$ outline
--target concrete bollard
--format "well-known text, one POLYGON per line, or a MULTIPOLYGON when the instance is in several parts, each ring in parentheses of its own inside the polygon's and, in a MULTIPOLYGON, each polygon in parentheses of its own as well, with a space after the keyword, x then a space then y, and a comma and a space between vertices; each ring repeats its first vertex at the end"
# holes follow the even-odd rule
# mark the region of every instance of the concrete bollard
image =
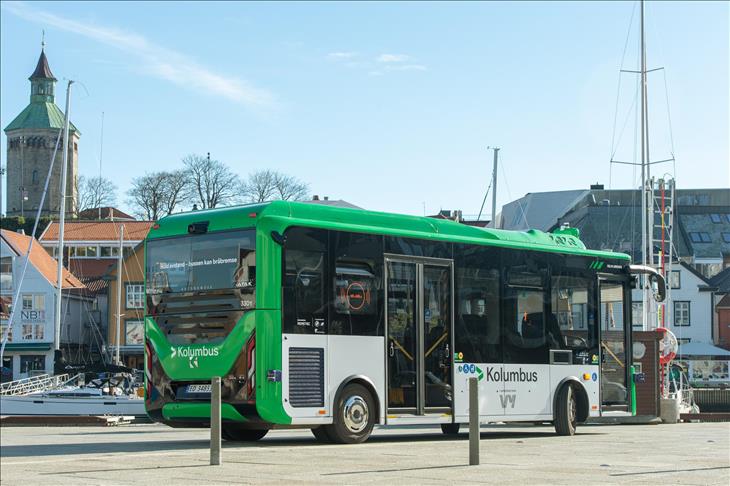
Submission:
POLYGON ((679 421, 680 415, 678 404, 677 400, 673 398, 660 399, 660 417, 664 423, 675 424, 679 421))
POLYGON ((211 385, 211 403, 210 426, 211 437, 210 440, 210 465, 219 465, 222 463, 221 452, 221 392, 221 377, 213 377, 211 385))
POLYGON ((479 450, 480 432, 479 411, 478 388, 478 378, 469 378, 469 461, 469 465, 479 465, 479 450))

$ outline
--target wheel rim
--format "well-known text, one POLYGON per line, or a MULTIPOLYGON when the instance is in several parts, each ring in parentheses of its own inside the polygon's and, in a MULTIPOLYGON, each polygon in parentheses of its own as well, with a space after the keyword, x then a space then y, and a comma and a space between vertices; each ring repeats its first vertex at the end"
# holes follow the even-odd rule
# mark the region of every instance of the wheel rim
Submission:
POLYGON ((569 420, 571 424, 574 424, 576 421, 577 410, 576 401, 575 401, 572 388, 569 388, 568 395, 569 407, 568 412, 569 410, 569 420))
POLYGON ((360 433, 368 426, 369 412, 367 402, 361 397, 357 395, 349 396, 344 405, 343 413, 345 426, 351 433, 360 433))

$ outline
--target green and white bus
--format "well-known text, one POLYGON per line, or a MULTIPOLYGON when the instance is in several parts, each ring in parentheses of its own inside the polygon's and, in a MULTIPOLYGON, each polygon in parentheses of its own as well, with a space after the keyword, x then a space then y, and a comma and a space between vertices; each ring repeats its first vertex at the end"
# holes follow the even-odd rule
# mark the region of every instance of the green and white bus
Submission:
POLYGON ((626 254, 586 249, 575 229, 519 232, 472 227, 452 221, 293 202, 277 202, 174 214, 155 223, 146 240, 145 405, 151 419, 176 427, 207 427, 210 422, 210 379, 221 376, 223 437, 228 440, 258 440, 274 427, 307 427, 321 441, 352 443, 366 441, 375 425, 440 424, 444 433, 455 434, 468 420, 468 378, 478 377, 481 422, 553 422, 558 434, 573 435, 577 423, 604 414, 631 414, 631 289, 634 273, 643 273, 662 300, 665 282, 652 268, 632 266, 626 254))

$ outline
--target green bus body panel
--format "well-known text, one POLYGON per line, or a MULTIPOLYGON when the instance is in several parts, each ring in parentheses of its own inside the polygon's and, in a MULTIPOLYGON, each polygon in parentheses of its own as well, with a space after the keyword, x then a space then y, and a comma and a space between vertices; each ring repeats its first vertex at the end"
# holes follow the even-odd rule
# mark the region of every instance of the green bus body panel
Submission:
MULTIPOLYGON (((271 236, 272 232, 283 234, 288 227, 304 226, 361 233, 379 234, 417 239, 509 248, 530 251, 544 251, 614 260, 618 264, 629 264, 630 256, 620 253, 586 249, 574 230, 557 231, 551 234, 535 230, 522 232, 474 227, 447 220, 336 207, 320 204, 281 201, 174 214, 161 219, 148 235, 147 240, 188 235, 188 225, 196 222, 209 221, 208 232, 213 232, 256 227, 256 263, 257 267, 256 298, 256 310, 246 313, 229 337, 219 346, 219 356, 200 360, 198 368, 191 368, 187 360, 171 357, 172 351, 159 329, 147 317, 145 328, 148 338, 159 355, 166 373, 175 380, 208 380, 213 376, 223 376, 230 369, 251 331, 256 328, 256 409, 261 418, 271 423, 290 424, 292 420, 284 410, 282 383, 267 381, 268 370, 282 370, 281 274, 282 248, 271 236)), ((163 407, 164 417, 190 417, 191 404, 168 404, 163 407)), ((198 411, 201 417, 209 417, 209 406, 203 404, 198 411)), ((191 345, 186 348, 209 347, 204 345, 191 345)))
POLYGON ((535 251, 547 251, 630 261, 629 255, 608 251, 590 250, 570 231, 558 231, 554 233, 546 233, 538 230, 514 231, 474 227, 448 220, 337 207, 321 204, 281 201, 267 203, 183 213, 168 216, 159 221, 159 228, 150 231, 148 238, 185 235, 189 224, 200 221, 210 221, 209 232, 227 229, 238 229, 253 225, 260 225, 263 219, 270 217, 286 218, 287 223, 283 225, 270 224, 271 229, 300 225, 347 231, 382 234, 429 240, 448 241, 468 244, 497 246, 535 251), (257 213, 253 219, 251 213, 257 213))
POLYGON ((164 335, 151 317, 147 316, 145 320, 145 330, 146 336, 160 360, 163 370, 174 380, 202 380, 209 381, 214 376, 225 376, 234 364, 254 327, 256 310, 245 313, 229 335, 222 343, 215 345, 206 344, 178 345, 169 344, 164 335), (209 351, 218 353, 214 356, 198 356, 196 363, 190 357, 180 356, 177 352, 178 346, 192 351, 201 348, 205 348, 209 351))
MULTIPOLYGON (((209 403, 168 403, 163 406, 162 411, 162 415, 166 420, 183 419, 209 419, 211 415, 211 408, 209 403)), ((238 422, 245 422, 246 418, 239 414, 232 405, 225 403, 221 403, 221 418, 238 422)))

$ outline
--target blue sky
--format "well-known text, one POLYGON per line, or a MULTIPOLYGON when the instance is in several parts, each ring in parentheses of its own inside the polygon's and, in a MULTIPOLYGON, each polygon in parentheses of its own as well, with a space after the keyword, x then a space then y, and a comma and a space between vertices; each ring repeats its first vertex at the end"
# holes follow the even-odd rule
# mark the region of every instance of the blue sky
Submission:
MULTIPOLYGON (((44 28, 50 66, 59 81, 56 104, 63 106, 63 78, 75 79, 71 119, 81 131, 80 172, 89 175, 98 174, 101 112, 105 112, 103 172, 119 185, 121 208, 132 177, 148 171, 176 168, 187 153, 210 153, 242 175, 267 167, 294 175, 310 184, 311 193, 345 199, 365 208, 415 214, 453 208, 476 215, 490 179, 492 155, 487 146, 499 146, 504 169, 500 174, 498 200, 500 205, 528 192, 582 188, 598 181, 618 189, 637 185, 635 170, 627 166, 608 167, 612 151, 620 160, 633 160, 635 75, 623 74, 617 104, 618 72, 629 33, 623 68, 636 69, 638 8, 636 2, 495 3, 126 3, 3 2, 0 11, 0 121, 3 128, 25 107, 29 94, 28 78, 37 60, 44 28)), ((665 71, 650 74, 651 157, 666 159, 675 147, 677 187, 730 187, 728 70, 729 8, 726 2, 648 2, 647 13, 649 67, 665 66, 665 71), (670 109, 673 140, 669 137, 667 105, 670 109)), ((1 155, 5 164, 6 137, 2 136, 1 155)))

